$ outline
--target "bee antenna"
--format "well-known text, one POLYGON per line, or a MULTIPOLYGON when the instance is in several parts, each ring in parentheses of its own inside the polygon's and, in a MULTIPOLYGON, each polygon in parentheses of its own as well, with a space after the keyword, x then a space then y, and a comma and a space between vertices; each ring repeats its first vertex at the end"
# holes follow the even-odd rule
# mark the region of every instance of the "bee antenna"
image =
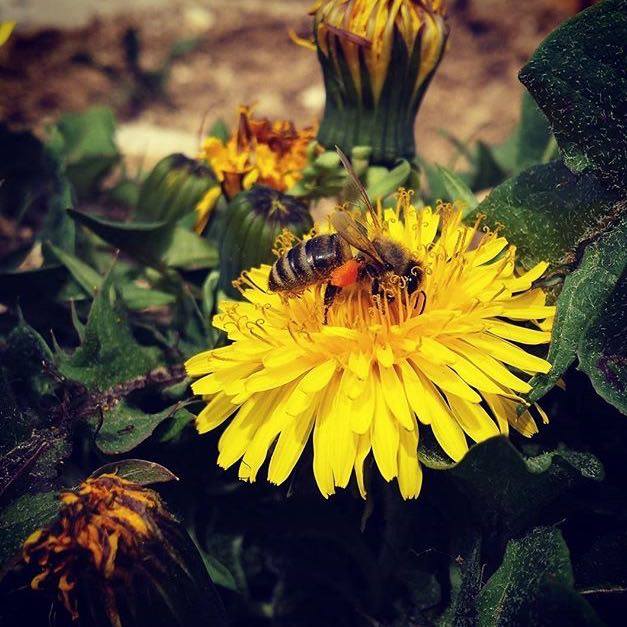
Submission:
POLYGON ((355 172, 350 161, 344 152, 336 145, 335 147, 338 155, 351 180, 358 190, 360 197, 365 207, 372 217, 375 228, 380 229, 381 227, 378 216, 363 184, 355 172))

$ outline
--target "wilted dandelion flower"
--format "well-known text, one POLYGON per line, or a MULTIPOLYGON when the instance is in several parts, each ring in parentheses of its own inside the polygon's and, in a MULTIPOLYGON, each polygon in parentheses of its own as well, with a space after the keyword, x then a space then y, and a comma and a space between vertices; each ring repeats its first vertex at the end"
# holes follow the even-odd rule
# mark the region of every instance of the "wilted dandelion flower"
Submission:
POLYGON ((307 147, 316 135, 313 128, 297 130, 292 122, 253 118, 250 107, 241 106, 237 132, 226 142, 216 137, 207 137, 203 143, 201 157, 209 163, 221 182, 224 190, 229 198, 257 183, 263 184, 282 192, 287 191, 302 177, 301 173, 307 162, 307 147))
POLYGON ((118 624, 117 604, 114 591, 115 586, 128 586, 132 581, 132 575, 143 569, 157 569, 156 563, 165 561, 162 553, 169 547, 168 528, 175 521, 166 509, 157 493, 113 474, 104 474, 96 478, 89 478, 75 490, 63 492, 60 496, 61 507, 58 519, 48 527, 36 531, 26 541, 23 548, 24 561, 39 567, 40 571, 30 582, 33 589, 55 591, 74 620, 79 616, 80 589, 89 589, 88 597, 100 597, 112 624, 118 624))
POLYGON ((462 224, 460 208, 448 204, 415 209, 408 192, 400 190, 396 209, 386 209, 381 216, 387 235, 408 248, 425 270, 421 288, 410 295, 399 283, 392 301, 374 295, 367 281, 346 288, 329 309, 327 325, 323 323, 323 288, 318 285, 307 288, 299 295, 286 297, 267 291, 269 265, 245 273, 240 285, 246 302, 225 302, 213 323, 228 334, 232 344, 194 356, 186 364, 188 374, 199 378, 191 388, 208 402, 195 421, 200 434, 214 429, 233 416, 219 440, 218 464, 226 469, 240 460, 239 477, 253 482, 271 450, 267 479, 278 485, 288 477, 313 433, 313 474, 324 497, 347 485, 354 471, 361 494, 365 495, 364 462, 371 453, 381 474, 388 482, 395 478, 405 499, 418 496, 422 475, 417 453, 420 428, 431 429, 440 446, 454 460, 461 460, 471 441, 479 442, 500 433, 507 434, 510 426, 529 437, 538 430, 528 407, 519 416, 520 395, 530 390, 526 375, 549 371, 550 363, 518 346, 549 343, 554 307, 546 305, 544 291, 531 285, 548 267, 542 262, 519 276, 515 271, 516 249, 497 233, 462 224))
POLYGON ((326 106, 318 136, 320 143, 329 146, 338 145, 348 154, 355 145, 372 146, 372 161, 393 163, 399 157, 411 158, 415 154, 413 123, 424 93, 443 55, 448 32, 445 21, 446 7, 444 0, 319 0, 311 10, 315 20, 314 33, 326 87, 326 106))

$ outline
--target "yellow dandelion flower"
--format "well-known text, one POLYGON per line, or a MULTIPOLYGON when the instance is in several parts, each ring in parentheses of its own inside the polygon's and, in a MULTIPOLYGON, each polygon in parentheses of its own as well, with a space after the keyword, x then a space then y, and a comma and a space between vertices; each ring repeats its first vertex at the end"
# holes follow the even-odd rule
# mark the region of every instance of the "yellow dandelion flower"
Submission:
POLYGON ((45 589, 56 590, 59 598, 74 620, 79 617, 77 587, 88 580, 108 599, 107 608, 115 613, 112 584, 128 581, 133 559, 139 563, 146 555, 145 542, 150 541, 161 547, 165 542, 165 526, 175 521, 164 507, 159 496, 153 491, 112 474, 104 474, 96 478, 87 479, 77 490, 64 492, 60 494, 61 507, 58 519, 48 527, 35 532, 24 542, 23 553, 24 561, 38 566, 41 571, 31 580, 31 587, 35 590, 45 589))
POLYGON ((446 7, 444 0, 319 0, 310 11, 314 16, 314 37, 317 45, 327 93, 326 106, 318 137, 322 145, 338 145, 349 154, 354 146, 367 145, 373 148, 372 161, 392 164, 399 156, 410 158, 415 155, 413 125, 422 97, 442 58, 448 35, 448 28, 445 21, 446 7))
POLYGON ((263 184, 283 192, 288 190, 302 178, 302 170, 307 162, 307 147, 316 135, 313 128, 298 130, 290 121, 273 121, 253 118, 250 107, 240 106, 238 131, 226 142, 216 137, 209 137, 204 140, 200 157, 208 162, 218 177, 227 196, 231 198, 244 189, 248 189, 255 183, 263 184))
POLYGON ((253 482, 271 450, 267 479, 279 485, 289 476, 311 436, 313 443, 313 473, 324 497, 347 485, 354 472, 361 494, 365 496, 364 462, 371 453, 384 480, 397 479, 403 498, 417 497, 421 487, 422 475, 417 453, 420 429, 431 429, 442 449, 456 462, 465 455, 470 441, 479 442, 513 428, 530 437, 538 428, 528 408, 519 415, 520 396, 530 390, 527 376, 550 370, 550 363, 519 346, 549 343, 554 307, 547 306, 544 291, 532 286, 548 266, 542 262, 523 274, 515 273, 516 249, 497 233, 462 224, 460 207, 445 204, 421 208, 412 206, 410 193, 400 190, 396 208, 379 212, 387 236, 405 246, 426 271, 420 289, 410 294, 399 284, 392 300, 372 295, 371 286, 365 280, 345 289, 330 308, 326 325, 323 319, 323 289, 319 284, 305 289, 297 296, 282 296, 267 290, 269 265, 246 272, 241 283, 244 302, 224 302, 213 324, 226 332, 232 344, 196 355, 185 364, 188 374, 199 378, 191 388, 208 402, 195 421, 200 434, 216 428, 232 417, 219 441, 218 465, 226 469, 240 460, 239 478, 253 482))

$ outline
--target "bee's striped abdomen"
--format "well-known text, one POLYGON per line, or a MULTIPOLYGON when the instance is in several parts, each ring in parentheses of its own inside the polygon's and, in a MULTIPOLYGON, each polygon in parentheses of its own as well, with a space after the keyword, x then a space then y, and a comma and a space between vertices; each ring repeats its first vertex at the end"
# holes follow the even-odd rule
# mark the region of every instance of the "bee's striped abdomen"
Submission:
POLYGON ((351 255, 350 246, 337 234, 315 236, 305 242, 301 242, 292 248, 284 255, 277 260, 272 267, 269 279, 269 288, 273 291, 287 291, 300 289, 319 281, 327 279, 332 271, 344 263, 351 255))

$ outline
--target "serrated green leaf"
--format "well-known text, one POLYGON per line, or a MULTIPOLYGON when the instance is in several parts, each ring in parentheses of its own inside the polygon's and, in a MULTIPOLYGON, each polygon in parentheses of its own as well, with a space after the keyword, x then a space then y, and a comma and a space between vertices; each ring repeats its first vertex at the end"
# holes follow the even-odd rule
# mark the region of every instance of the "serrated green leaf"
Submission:
MULTIPOLYGON (((566 278, 557 303, 557 311, 548 358, 553 367, 549 373, 535 376, 531 382, 533 389, 528 398, 534 402, 548 392, 576 358, 578 345, 583 356, 590 357, 594 350, 589 348, 590 342, 585 340, 586 333, 595 334, 595 328, 611 328, 611 322, 605 320, 605 316, 611 316, 613 310, 605 310, 604 305, 608 300, 627 265, 627 217, 623 217, 620 221, 587 247, 579 267, 566 278)), ((599 375, 599 370, 586 361, 591 367, 587 374, 599 375)), ((595 375, 598 384, 604 379, 602 374, 600 379, 595 375)), ((623 330, 618 326, 615 333, 620 334, 623 330)), ((608 393, 611 388, 605 388, 608 393)))
POLYGON ((627 144, 624 140, 626 130, 625 121, 625 103, 627 99, 627 77, 624 72, 627 35, 627 0, 605 0, 574 17, 549 35, 520 73, 520 79, 531 93, 549 119, 566 163, 576 173, 592 168, 602 180, 621 191, 627 178, 627 144))
POLYGON ((70 355, 61 354, 57 356, 60 371, 69 378, 80 382, 92 390, 104 391, 116 385, 145 374, 158 365, 159 349, 142 347, 135 340, 128 325, 118 294, 111 284, 110 277, 103 284, 93 303, 85 329, 85 341, 70 355))
POLYGON ((178 410, 176 405, 156 413, 147 413, 123 400, 120 400, 111 408, 104 412, 102 424, 96 436, 96 444, 100 451, 108 455, 115 455, 131 451, 152 435, 156 428, 168 418, 176 419, 178 410))
POLYGON ((179 479, 177 476, 165 467, 158 463, 140 459, 127 459, 107 464, 99 468, 90 475, 93 477, 97 477, 103 474, 108 474, 113 473, 129 481, 142 485, 151 485, 157 483, 161 483, 179 479))
MULTIPOLYGON (((627 275, 623 264, 623 273, 611 295, 599 309, 595 319, 588 327, 581 339, 577 351, 581 369, 587 373, 597 393, 627 416, 627 275)), ((622 241, 622 250, 616 253, 618 257, 622 251, 623 259, 627 257, 626 250, 627 237, 622 241)))
POLYGON ((525 267, 530 267, 541 260, 556 264, 564 261, 566 255, 574 249, 586 232, 596 227, 599 219, 612 211, 618 199, 616 195, 605 190, 593 173, 576 176, 560 161, 547 164, 533 167, 506 181, 495 189, 477 208, 477 212, 487 216, 487 225, 493 228, 499 223, 504 224, 503 235, 518 247, 518 258, 525 267))
POLYGON ((568 549, 559 530, 551 528, 536 528, 526 536, 508 543, 502 565, 492 576, 481 591, 478 597, 479 627, 486 627, 512 625, 529 625, 536 624, 533 620, 534 603, 537 599, 541 588, 546 580, 572 587, 573 577, 568 549))

